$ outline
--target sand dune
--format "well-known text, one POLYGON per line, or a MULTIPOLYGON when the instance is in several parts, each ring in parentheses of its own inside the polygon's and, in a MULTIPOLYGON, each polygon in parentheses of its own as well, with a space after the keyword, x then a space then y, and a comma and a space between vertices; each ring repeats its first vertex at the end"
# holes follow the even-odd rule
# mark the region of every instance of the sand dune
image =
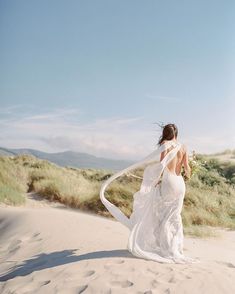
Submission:
POLYGON ((128 230, 119 223, 115 221, 66 208, 62 205, 53 205, 31 193, 25 207, 0 207, 0 293, 67 293, 140 293, 188 293, 192 294, 205 293, 235 293, 235 231, 221 231, 221 238, 199 239, 185 237, 185 253, 190 256, 200 258, 201 263, 191 264, 163 264, 134 257, 126 249, 128 234, 128 230))

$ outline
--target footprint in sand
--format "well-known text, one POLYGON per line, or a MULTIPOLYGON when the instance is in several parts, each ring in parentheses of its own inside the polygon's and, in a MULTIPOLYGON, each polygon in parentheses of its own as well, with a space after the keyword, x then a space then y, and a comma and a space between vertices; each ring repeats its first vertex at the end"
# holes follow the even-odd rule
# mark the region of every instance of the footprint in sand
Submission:
POLYGON ((149 272, 156 276, 159 275, 159 272, 153 270, 149 268, 147 268, 147 272, 149 272))
POLYGON ((111 262, 104 265, 105 270, 106 269, 109 269, 114 265, 122 264, 126 261, 122 260, 112 260, 111 262))
POLYGON ((39 241, 41 241, 43 239, 39 237, 40 235, 40 233, 38 232, 34 234, 33 235, 31 238, 30 242, 39 241))
POLYGON ((52 280, 48 280, 40 282, 38 286, 41 287, 42 287, 49 284, 51 281, 52 280))
MULTIPOLYGON (((35 281, 35 278, 33 277, 31 277, 30 281, 21 287, 21 289, 22 292, 19 293, 32 293, 39 291, 37 290, 44 286, 48 285, 51 281, 52 280, 39 281, 35 281)), ((17 293, 19 292, 8 292, 11 293, 17 293)), ((42 291, 41 289, 40 293, 42 291)))
POLYGON ((186 279, 191 279, 193 278, 189 275, 185 274, 181 272, 182 273, 179 273, 171 275, 169 279, 168 278, 168 283, 176 283, 180 281, 184 281, 186 279))
POLYGON ((234 264, 230 262, 222 262, 218 261, 217 263, 223 265, 224 265, 230 268, 235 268, 235 264, 234 264))
POLYGON ((160 283, 156 280, 155 279, 151 281, 151 284, 153 288, 156 288, 160 283))
POLYGON ((77 293, 79 294, 84 292, 88 287, 88 285, 83 285, 79 286, 77 290, 79 291, 77 293))
POLYGON ((184 276, 187 278, 185 279, 192 279, 192 277, 188 275, 184 276))
POLYGON ((23 236, 21 241, 24 242, 31 243, 37 241, 41 241, 42 239, 43 238, 39 238, 40 234, 39 232, 35 233, 33 235, 29 235, 23 236))
POLYGON ((126 261, 122 260, 116 260, 112 262, 115 264, 122 264, 126 261))
POLYGON ((231 263, 230 263, 225 264, 230 268, 235 268, 235 264, 231 263))
POLYGON ((40 235, 40 233, 38 232, 33 235, 34 238, 40 235))
POLYGON ((95 275, 95 271, 93 270, 88 270, 90 271, 86 271, 83 275, 83 277, 88 277, 93 275, 94 273, 95 275))
POLYGON ((20 240, 13 240, 8 247, 8 252, 11 253, 17 251, 20 247, 19 243, 20 244, 23 242, 20 240))
POLYGON ((124 288, 127 288, 133 286, 133 283, 131 281, 127 280, 122 280, 124 281, 112 281, 109 283, 113 286, 124 288))
POLYGON ((173 276, 167 281, 170 283, 176 283, 177 281, 176 277, 174 276, 173 276))

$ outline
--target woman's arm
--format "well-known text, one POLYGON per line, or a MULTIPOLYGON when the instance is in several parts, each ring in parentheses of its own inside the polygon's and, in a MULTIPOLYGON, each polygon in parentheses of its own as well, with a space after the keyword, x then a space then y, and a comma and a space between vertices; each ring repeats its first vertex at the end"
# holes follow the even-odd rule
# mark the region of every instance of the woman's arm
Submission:
POLYGON ((189 160, 188 151, 185 145, 184 146, 185 152, 183 156, 183 164, 185 172, 186 177, 189 179, 191 176, 191 169, 189 165, 189 160))

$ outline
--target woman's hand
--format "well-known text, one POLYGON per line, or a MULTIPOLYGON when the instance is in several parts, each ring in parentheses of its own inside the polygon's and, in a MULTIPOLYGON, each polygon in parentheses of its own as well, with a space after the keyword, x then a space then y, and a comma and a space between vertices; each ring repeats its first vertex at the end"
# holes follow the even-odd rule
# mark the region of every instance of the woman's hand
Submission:
POLYGON ((184 150, 183 163, 184 168, 185 176, 187 179, 190 179, 191 175, 191 171, 192 173, 189 163, 189 157, 187 148, 184 144, 184 150))
POLYGON ((192 170, 189 165, 188 166, 185 172, 186 178, 189 180, 191 178, 192 174, 192 170))

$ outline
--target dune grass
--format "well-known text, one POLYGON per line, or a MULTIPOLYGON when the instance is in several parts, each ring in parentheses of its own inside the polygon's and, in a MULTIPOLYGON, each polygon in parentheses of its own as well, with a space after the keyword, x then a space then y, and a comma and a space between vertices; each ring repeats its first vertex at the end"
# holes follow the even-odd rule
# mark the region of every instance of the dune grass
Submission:
POLYGON ((0 202, 3 203, 13 205, 17 205, 24 204, 25 202, 25 194, 27 191, 27 173, 23 167, 22 165, 15 164, 14 161, 7 157, 0 157, 0 202))
MULTIPOLYGON (((52 163, 45 160, 41 160, 31 155, 19 155, 12 157, 4 156, 0 157, 0 202, 13 205, 24 205, 26 192, 35 191, 49 200, 54 201, 58 201, 71 207, 80 209, 111 218, 113 218, 104 206, 100 200, 99 195, 100 188, 104 180, 111 176, 113 172, 107 170, 85 169, 80 169, 69 167, 60 167, 52 163)), ((185 233, 194 236, 211 236, 215 235, 213 227, 223 227, 235 229, 235 188, 233 179, 235 175, 235 165, 226 163, 222 164, 214 159, 207 160, 203 157, 199 157, 193 167, 194 173, 191 179, 186 182, 186 192, 182 217, 185 233)), ((132 213, 133 195, 140 188, 141 180, 124 175, 111 183, 106 191, 107 199, 116 205, 128 216, 132 213)), ((144 169, 136 170, 136 174, 141 175, 144 169)))

